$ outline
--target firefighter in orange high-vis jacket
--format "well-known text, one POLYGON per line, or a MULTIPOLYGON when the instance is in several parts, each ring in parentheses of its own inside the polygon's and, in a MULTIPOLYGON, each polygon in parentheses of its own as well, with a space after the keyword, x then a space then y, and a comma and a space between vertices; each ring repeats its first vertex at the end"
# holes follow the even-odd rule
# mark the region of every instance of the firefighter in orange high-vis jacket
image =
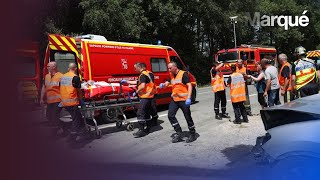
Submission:
POLYGON ((70 63, 68 68, 68 72, 64 74, 61 78, 60 89, 61 98, 61 102, 60 106, 64 108, 70 113, 72 121, 72 125, 70 135, 70 140, 78 140, 78 136, 79 137, 81 138, 85 131, 85 127, 83 118, 79 109, 78 105, 84 106, 84 102, 81 90, 81 84, 79 76, 77 76, 77 65, 74 63, 70 63))
POLYGON ((61 108, 58 107, 58 105, 61 101, 60 92, 60 80, 63 74, 59 72, 58 73, 56 62, 51 62, 47 64, 47 67, 48 73, 45 77, 45 81, 41 91, 40 104, 40 105, 47 104, 47 116, 49 123, 50 126, 53 127, 55 132, 61 127, 62 123, 60 120, 60 116, 61 108))
POLYGON ((156 126, 158 117, 157 112, 155 101, 154 96, 155 98, 156 92, 156 87, 154 83, 154 77, 153 73, 147 70, 146 71, 146 67, 145 63, 141 63, 137 62, 134 66, 136 72, 140 73, 138 80, 139 81, 133 81, 121 80, 120 83, 127 83, 133 85, 137 85, 137 89, 133 96, 136 94, 139 96, 140 100, 139 108, 137 112, 137 117, 139 124, 139 130, 133 134, 136 137, 142 137, 146 135, 151 132, 150 131, 151 127, 156 126))
POLYGON ((278 57, 279 61, 281 65, 280 72, 279 70, 278 78, 280 86, 280 93, 284 98, 284 103, 287 103, 288 101, 292 101, 295 99, 292 89, 291 85, 292 77, 291 73, 292 69, 292 65, 287 61, 287 57, 286 54, 280 54, 278 57))
POLYGON ((244 78, 242 74, 237 72, 236 71, 236 66, 232 64, 231 69, 233 73, 230 76, 228 80, 228 86, 230 86, 230 95, 232 104, 234 109, 235 119, 233 122, 236 124, 240 124, 243 122, 249 122, 248 120, 247 113, 245 108, 244 103, 246 100, 246 87, 244 78), (241 119, 241 115, 242 117, 244 119, 241 119))
POLYGON ((230 118, 226 112, 226 108, 227 102, 225 88, 225 84, 223 75, 220 69, 220 68, 224 66, 224 64, 222 63, 216 64, 218 63, 214 63, 213 66, 210 71, 211 78, 211 82, 212 90, 214 93, 214 105, 215 119, 220 120, 222 120, 222 118, 230 118), (219 111, 219 107, 221 101, 221 109, 222 113, 220 115, 219 111))
MULTIPOLYGON (((237 61, 236 72, 237 72, 243 75, 244 76, 244 80, 248 79, 247 78, 247 71, 246 67, 245 67, 242 59, 238 59, 237 61)), ((246 81, 246 100, 244 104, 244 105, 246 109, 247 115, 252 116, 252 114, 250 102, 249 93, 247 83, 246 81)))
POLYGON ((196 140, 196 132, 194 123, 192 118, 190 109, 192 92, 192 86, 187 72, 178 69, 176 62, 171 62, 167 65, 170 72, 171 80, 160 84, 159 88, 161 89, 167 87, 171 84, 172 86, 172 95, 171 93, 172 100, 169 106, 168 117, 171 124, 176 132, 172 137, 172 142, 175 143, 182 141, 182 129, 176 117, 176 114, 180 107, 187 122, 190 134, 186 142, 188 143, 192 142, 196 140))

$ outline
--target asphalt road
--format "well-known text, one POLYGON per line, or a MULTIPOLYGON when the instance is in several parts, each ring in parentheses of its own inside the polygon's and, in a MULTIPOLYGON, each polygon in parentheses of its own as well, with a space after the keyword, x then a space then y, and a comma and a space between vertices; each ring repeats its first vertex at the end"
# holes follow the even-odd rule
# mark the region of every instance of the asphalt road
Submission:
MULTIPOLYGON (((109 179, 124 177, 131 177, 148 179, 229 179, 236 173, 231 173, 236 170, 256 167, 256 162, 250 152, 251 149, 255 143, 257 137, 265 134, 263 124, 259 115, 260 105, 258 104, 256 91, 254 86, 250 85, 249 90, 252 112, 257 116, 249 116, 249 123, 244 123, 240 125, 236 125, 229 121, 229 119, 217 120, 214 117, 213 105, 214 95, 209 87, 198 89, 197 98, 197 102, 191 106, 192 116, 195 123, 198 139, 191 143, 180 142, 175 144, 171 143, 171 136, 174 132, 167 117, 167 109, 163 107, 159 114, 160 126, 154 128, 150 134, 141 138, 134 138, 131 131, 115 128, 110 128, 103 130, 103 134, 100 139, 88 138, 77 144, 69 144, 65 138, 57 139, 51 143, 66 151, 68 151, 79 158, 88 163, 95 164, 97 172, 92 176, 97 178, 101 176, 105 177, 104 171, 98 171, 99 168, 124 172, 116 175, 108 175, 109 179)), ((176 115, 187 137, 188 134, 187 124, 181 111, 176 115)), ((227 110, 233 121, 234 115, 230 99, 229 90, 227 90, 227 110)), ((131 120, 136 120, 134 116, 131 120)))

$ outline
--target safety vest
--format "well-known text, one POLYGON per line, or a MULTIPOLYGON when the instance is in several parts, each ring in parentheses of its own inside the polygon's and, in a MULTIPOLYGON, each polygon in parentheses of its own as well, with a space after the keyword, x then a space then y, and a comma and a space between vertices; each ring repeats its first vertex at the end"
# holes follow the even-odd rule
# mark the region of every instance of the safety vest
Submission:
POLYGON ((314 66, 314 62, 311 62, 313 61, 306 58, 300 60, 295 62, 296 80, 296 89, 299 90, 299 89, 307 84, 317 78, 315 64, 314 66))
POLYGON ((284 67, 288 66, 286 67, 289 67, 290 71, 289 83, 288 86, 287 91, 291 91, 292 87, 291 89, 291 79, 292 81, 291 74, 292 67, 291 64, 288 62, 287 62, 283 65, 282 66, 279 72, 278 77, 279 82, 281 90, 285 89, 284 88, 285 82, 285 78, 281 75, 284 68, 284 67))
POLYGON ((215 92, 221 91, 225 90, 225 87, 224 78, 220 70, 219 69, 214 77, 213 78, 211 73, 211 81, 212 91, 215 92))
POLYGON ((53 76, 51 77, 50 73, 45 76, 45 86, 47 101, 48 104, 60 102, 61 101, 60 92, 60 80, 63 75, 62 73, 58 72, 53 76))
POLYGON ((71 72, 68 72, 61 77, 60 86, 61 104, 64 107, 71 106, 75 106, 79 105, 79 100, 78 96, 77 89, 73 87, 72 80, 72 79, 77 75, 71 72))
POLYGON ((245 82, 242 74, 236 72, 232 74, 231 75, 231 84, 230 88, 231 102, 233 103, 242 102, 246 101, 246 95, 245 86, 245 82))
MULTIPOLYGON (((153 98, 156 93, 156 89, 155 85, 150 76, 150 72, 151 74, 152 72, 145 70, 147 71, 144 71, 140 74, 139 79, 140 81, 140 77, 143 75, 146 75, 150 80, 150 82, 145 84, 145 85, 144 89, 139 92, 139 97, 142 98, 153 98)), ((139 81, 138 87, 138 89, 141 84, 139 81)))
POLYGON ((247 74, 246 71, 246 67, 242 66, 241 70, 240 68, 239 70, 238 66, 236 66, 236 72, 239 73, 243 74, 247 74))
POLYGON ((179 71, 175 78, 172 74, 170 74, 171 78, 172 92, 171 98, 172 97, 174 101, 186 101, 187 99, 188 93, 188 89, 187 85, 183 84, 182 81, 183 73, 184 75, 185 71, 179 70, 179 71))

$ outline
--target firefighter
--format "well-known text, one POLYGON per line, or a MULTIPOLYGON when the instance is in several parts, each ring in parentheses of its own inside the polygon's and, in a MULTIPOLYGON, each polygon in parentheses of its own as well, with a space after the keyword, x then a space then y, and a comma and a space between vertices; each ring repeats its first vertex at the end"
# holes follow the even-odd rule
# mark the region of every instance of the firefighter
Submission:
POLYGON ((317 72, 318 69, 316 64, 313 60, 306 58, 306 50, 304 47, 300 46, 295 49, 295 55, 298 56, 298 60, 294 62, 292 69, 292 89, 295 85, 300 97, 304 97, 309 96, 314 94, 318 94, 319 89, 317 83, 318 79, 317 72))
POLYGON ((278 56, 280 64, 282 65, 278 76, 280 87, 280 93, 284 98, 284 103, 286 103, 289 101, 287 100, 293 101, 294 99, 294 94, 292 93, 291 86, 291 82, 292 78, 291 75, 292 65, 287 61, 287 57, 286 54, 281 54, 278 56))
POLYGON ((82 137, 81 136, 84 131, 84 127, 85 127, 83 118, 82 117, 81 113, 78 107, 78 105, 79 105, 83 106, 84 102, 81 90, 81 84, 79 76, 75 75, 77 74, 77 65, 74 63, 70 63, 68 67, 68 72, 64 74, 61 78, 60 88, 61 100, 60 106, 64 108, 70 113, 72 121, 72 125, 70 135, 70 140, 78 140, 78 137, 82 137))
POLYGON ((192 142, 196 140, 196 132, 193 120, 192 120, 190 108, 191 103, 192 87, 189 77, 187 72, 178 69, 176 62, 171 62, 167 65, 170 72, 171 82, 167 81, 165 83, 161 83, 159 87, 161 89, 167 87, 171 84, 172 86, 172 95, 171 93, 172 100, 169 105, 168 118, 171 124, 176 132, 172 137, 172 143, 182 142, 182 129, 178 121, 175 116, 179 108, 181 109, 187 122, 190 134, 186 142, 188 143, 192 142))
POLYGON ((154 76, 152 72, 146 70, 146 65, 143 63, 138 63, 140 62, 134 64, 135 71, 140 73, 140 75, 138 79, 138 83, 137 81, 133 81, 121 80, 120 83, 126 83, 134 85, 138 85, 138 87, 134 95, 134 97, 136 93, 139 96, 140 100, 140 108, 139 108, 137 113, 137 117, 139 124, 139 130, 133 134, 136 137, 142 137, 148 134, 149 133, 152 126, 156 126, 158 117, 157 112, 154 101, 154 96, 156 93, 156 87, 154 83, 154 76), (151 115, 153 117, 150 119, 151 115))
POLYGON ((211 81, 212 91, 213 91, 215 96, 214 103, 215 119, 220 120, 222 120, 222 118, 230 118, 226 112, 226 106, 227 102, 225 88, 225 84, 223 75, 220 69, 220 68, 224 66, 223 62, 220 62, 220 64, 214 64, 210 71, 211 77, 211 81), (219 105, 221 101, 221 108, 222 112, 220 115, 219 110, 219 105))
MULTIPOLYGON (((241 74, 243 75, 245 80, 246 80, 247 76, 247 72, 246 68, 243 64, 243 60, 241 59, 240 59, 237 61, 236 72, 241 74)), ((248 116, 252 116, 250 101, 248 89, 247 82, 245 84, 246 100, 244 104, 248 116)))
POLYGON ((246 87, 244 78, 242 74, 238 72, 235 65, 231 65, 231 69, 233 73, 230 76, 228 80, 228 86, 230 86, 230 94, 232 105, 234 109, 235 116, 235 120, 232 122, 235 124, 240 124, 243 122, 249 123, 246 110, 244 103, 246 100, 246 87), (241 115, 242 117, 244 119, 241 119, 241 115))
POLYGON ((59 72, 58 73, 56 62, 49 62, 47 65, 48 74, 45 76, 45 80, 44 85, 43 85, 41 90, 40 105, 47 104, 47 116, 49 121, 49 125, 55 129, 55 132, 59 129, 62 124, 60 120, 60 116, 61 108, 58 107, 58 103, 59 104, 61 100, 60 95, 60 80, 63 74, 59 72))

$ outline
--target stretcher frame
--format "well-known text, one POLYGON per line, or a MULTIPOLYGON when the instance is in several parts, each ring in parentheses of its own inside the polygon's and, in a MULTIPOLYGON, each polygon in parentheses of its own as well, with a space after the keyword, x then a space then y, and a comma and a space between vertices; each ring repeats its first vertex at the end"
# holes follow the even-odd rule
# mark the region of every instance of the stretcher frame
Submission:
POLYGON ((84 119, 85 126, 89 133, 90 132, 94 129, 96 139, 97 138, 101 138, 102 134, 101 130, 104 129, 112 127, 116 127, 120 128, 124 126, 125 126, 127 131, 133 131, 134 129, 134 125, 133 123, 137 121, 135 120, 129 121, 125 115, 125 111, 131 108, 133 109, 140 103, 138 97, 132 97, 129 93, 125 94, 122 91, 122 86, 120 83, 120 90, 119 94, 111 93, 113 94, 104 95, 102 100, 98 100, 90 99, 85 102, 83 106, 79 106, 81 112, 84 119), (116 111, 117 115, 116 117, 121 116, 124 118, 122 119, 117 119, 116 123, 104 124, 98 125, 97 121, 95 118, 95 111, 107 111, 109 110, 112 109, 116 111), (92 120, 93 124, 93 125, 88 124, 87 120, 92 120))

